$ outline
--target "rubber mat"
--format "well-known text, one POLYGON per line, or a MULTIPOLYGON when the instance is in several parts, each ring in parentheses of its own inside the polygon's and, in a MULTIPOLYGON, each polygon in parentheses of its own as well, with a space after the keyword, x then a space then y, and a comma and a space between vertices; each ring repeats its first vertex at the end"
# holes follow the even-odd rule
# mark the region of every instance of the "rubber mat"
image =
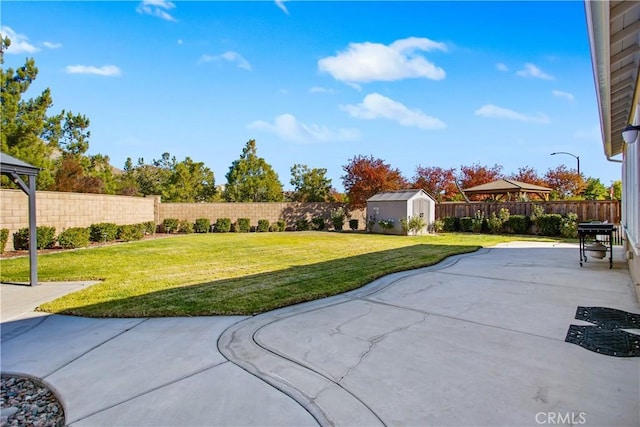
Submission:
POLYGON ((586 326, 570 325, 565 341, 571 343, 575 344, 594 352, 609 356, 624 357, 640 357, 640 335, 636 335, 622 330, 609 330, 594 326, 586 326))
POLYGON ((620 357, 640 357, 640 336, 623 330, 624 329, 640 329, 640 314, 632 313, 616 309, 604 307, 586 307, 578 306, 576 312, 575 319, 589 322, 596 326, 570 325, 564 342, 573 343, 591 351, 604 355, 620 357))
POLYGON ((593 324, 609 330, 624 329, 640 329, 640 314, 631 313, 617 309, 602 307, 583 307, 579 306, 576 312, 575 319, 586 321, 593 324))

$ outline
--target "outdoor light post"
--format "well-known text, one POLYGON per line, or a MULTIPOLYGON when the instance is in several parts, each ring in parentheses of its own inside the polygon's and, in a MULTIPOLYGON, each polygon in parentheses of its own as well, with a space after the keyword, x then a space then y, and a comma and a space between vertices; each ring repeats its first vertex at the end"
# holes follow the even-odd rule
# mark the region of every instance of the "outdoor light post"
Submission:
POLYGON ((580 174, 580 160, 579 156, 577 156, 571 153, 567 152, 553 152, 555 153, 551 153, 551 155, 564 154, 570 155, 570 156, 574 157, 577 161, 577 172, 579 176, 580 174))

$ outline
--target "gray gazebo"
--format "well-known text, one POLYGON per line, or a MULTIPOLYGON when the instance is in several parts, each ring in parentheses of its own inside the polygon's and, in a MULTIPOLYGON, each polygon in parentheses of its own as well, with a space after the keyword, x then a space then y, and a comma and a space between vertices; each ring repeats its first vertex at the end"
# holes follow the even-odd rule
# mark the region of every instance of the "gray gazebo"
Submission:
POLYGON ((22 161, 4 153, 0 152, 0 173, 9 177, 22 191, 28 195, 29 201, 29 244, 30 266, 30 285, 34 286, 38 284, 37 273, 37 235, 36 231, 37 227, 36 222, 36 178, 40 170, 39 168, 22 161), (26 176, 28 180, 28 184, 25 183, 21 176, 26 176))

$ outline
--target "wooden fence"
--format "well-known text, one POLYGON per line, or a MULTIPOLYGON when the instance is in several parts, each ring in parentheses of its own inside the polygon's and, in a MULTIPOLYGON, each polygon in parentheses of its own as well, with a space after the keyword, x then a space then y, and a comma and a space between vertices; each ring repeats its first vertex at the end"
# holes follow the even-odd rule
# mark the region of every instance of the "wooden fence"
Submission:
POLYGON ((483 212, 485 216, 490 216, 492 212, 498 214, 501 208, 507 208, 511 215, 531 215, 534 204, 544 208, 545 213, 561 214, 574 213, 578 216, 578 222, 591 221, 605 221, 619 225, 621 217, 621 201, 603 200, 594 201, 590 200, 580 200, 578 201, 520 202, 444 202, 436 205, 436 218, 455 217, 473 217, 478 210, 483 212))

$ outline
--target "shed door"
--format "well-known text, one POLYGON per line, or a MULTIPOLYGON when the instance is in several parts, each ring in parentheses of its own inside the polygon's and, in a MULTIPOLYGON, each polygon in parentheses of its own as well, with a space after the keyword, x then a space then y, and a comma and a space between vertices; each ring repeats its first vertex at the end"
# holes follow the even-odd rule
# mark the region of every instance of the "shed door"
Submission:
POLYGON ((429 211, 429 205, 428 200, 424 199, 420 198, 422 199, 417 199, 413 200, 413 216, 419 216, 428 219, 429 217, 428 213, 429 215, 428 209, 429 211))

